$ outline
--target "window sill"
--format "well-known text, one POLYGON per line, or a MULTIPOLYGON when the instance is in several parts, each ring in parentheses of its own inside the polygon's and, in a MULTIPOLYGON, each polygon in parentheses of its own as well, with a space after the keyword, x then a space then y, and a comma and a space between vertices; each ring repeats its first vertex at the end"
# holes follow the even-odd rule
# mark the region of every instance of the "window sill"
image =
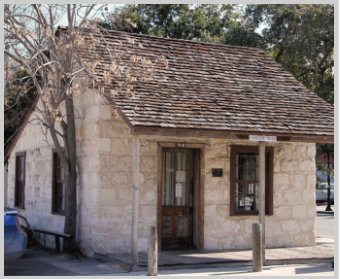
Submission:
POLYGON ((65 213, 57 212, 53 212, 51 213, 52 215, 65 216, 65 213))
MULTIPOLYGON (((230 214, 231 217, 241 216, 245 217, 243 216, 252 217, 259 217, 259 214, 257 213, 248 213, 250 214, 240 213, 239 214, 237 213, 233 214, 230 214)), ((265 214, 265 216, 273 216, 273 214, 265 214)))

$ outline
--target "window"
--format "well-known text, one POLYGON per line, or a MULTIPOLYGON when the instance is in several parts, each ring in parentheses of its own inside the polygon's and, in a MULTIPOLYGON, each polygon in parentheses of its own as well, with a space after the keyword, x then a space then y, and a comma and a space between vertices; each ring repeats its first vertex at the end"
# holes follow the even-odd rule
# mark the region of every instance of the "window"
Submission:
MULTIPOLYGON (((240 146, 236 145, 231 147, 230 166, 230 215, 258 215, 259 195, 258 183, 259 177, 259 157, 258 146, 240 146)), ((265 154, 265 213, 270 215, 273 214, 273 147, 266 147, 265 154)))
POLYGON ((25 180, 25 163, 26 155, 25 151, 20 153, 16 153, 16 164, 15 185, 15 206, 19 207, 24 208, 24 200, 25 180))
POLYGON ((52 193, 53 197, 52 198, 52 212, 55 213, 65 214, 65 168, 62 164, 57 152, 54 149, 53 154, 53 177, 52 182, 53 180, 52 193))

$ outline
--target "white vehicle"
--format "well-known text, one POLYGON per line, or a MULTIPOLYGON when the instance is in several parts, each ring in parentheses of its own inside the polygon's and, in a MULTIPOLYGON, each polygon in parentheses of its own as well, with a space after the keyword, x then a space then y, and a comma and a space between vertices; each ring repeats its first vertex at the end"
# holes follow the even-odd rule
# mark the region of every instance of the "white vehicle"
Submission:
MULTIPOLYGON (((327 202, 328 192, 328 185, 325 181, 325 183, 320 183, 319 185, 319 189, 316 189, 316 202, 327 202)), ((331 203, 334 203, 334 183, 330 183, 331 190, 330 191, 330 195, 331 203)))

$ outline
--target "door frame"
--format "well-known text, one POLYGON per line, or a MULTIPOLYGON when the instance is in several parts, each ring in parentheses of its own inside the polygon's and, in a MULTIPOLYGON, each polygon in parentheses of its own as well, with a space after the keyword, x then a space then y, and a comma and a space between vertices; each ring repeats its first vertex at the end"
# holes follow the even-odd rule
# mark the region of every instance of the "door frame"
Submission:
MULTIPOLYGON (((157 178, 157 216, 157 226, 158 242, 158 246, 159 252, 161 249, 161 238, 162 204, 162 154, 163 148, 172 148, 181 149, 179 148, 188 149, 198 149, 200 152, 200 157, 199 168, 200 166, 199 176, 198 199, 198 219, 197 246, 197 250, 202 251, 204 250, 204 193, 205 171, 205 144, 187 143, 179 142, 158 142, 157 161, 158 161, 157 178)), ((195 229, 193 226, 193 230, 195 229)))

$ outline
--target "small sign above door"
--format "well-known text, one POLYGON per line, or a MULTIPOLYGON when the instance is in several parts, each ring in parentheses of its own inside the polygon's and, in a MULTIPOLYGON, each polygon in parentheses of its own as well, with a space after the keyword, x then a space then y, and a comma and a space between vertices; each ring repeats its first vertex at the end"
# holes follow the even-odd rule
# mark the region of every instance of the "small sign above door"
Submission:
POLYGON ((275 142, 277 141, 277 137, 275 136, 267 136, 253 135, 249 135, 249 140, 252 141, 275 141, 275 142))

